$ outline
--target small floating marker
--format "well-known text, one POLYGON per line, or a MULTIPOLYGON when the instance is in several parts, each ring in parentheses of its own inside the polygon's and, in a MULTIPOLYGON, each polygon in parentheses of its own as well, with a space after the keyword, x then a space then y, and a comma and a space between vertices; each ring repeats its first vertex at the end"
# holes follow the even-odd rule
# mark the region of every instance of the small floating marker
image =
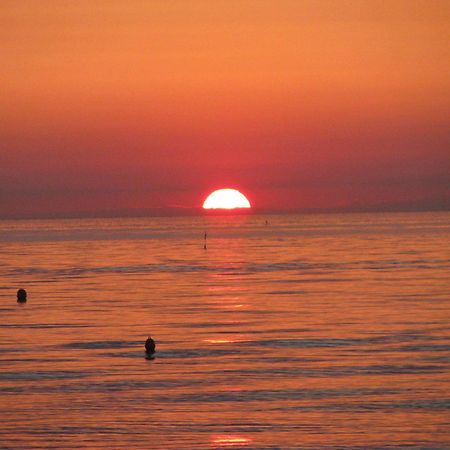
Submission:
POLYGON ((146 357, 149 358, 153 358, 154 352, 155 354, 156 346, 155 341, 149 336, 145 343, 145 349, 146 357))
POLYGON ((17 292, 17 302, 20 303, 25 303, 27 300, 27 293, 25 289, 19 289, 17 292))
POLYGON ((204 247, 203 247, 205 251, 207 248, 207 234, 205 231, 204 236, 204 247))

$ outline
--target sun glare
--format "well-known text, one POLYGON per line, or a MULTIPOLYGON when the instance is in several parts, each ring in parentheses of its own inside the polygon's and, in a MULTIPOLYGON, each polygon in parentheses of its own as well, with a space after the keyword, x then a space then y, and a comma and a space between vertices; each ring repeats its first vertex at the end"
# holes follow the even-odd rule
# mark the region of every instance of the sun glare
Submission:
POLYGON ((245 208, 249 208, 251 207, 250 203, 246 197, 242 193, 235 189, 230 189, 220 189, 213 192, 207 197, 203 204, 203 209, 226 209, 245 208))

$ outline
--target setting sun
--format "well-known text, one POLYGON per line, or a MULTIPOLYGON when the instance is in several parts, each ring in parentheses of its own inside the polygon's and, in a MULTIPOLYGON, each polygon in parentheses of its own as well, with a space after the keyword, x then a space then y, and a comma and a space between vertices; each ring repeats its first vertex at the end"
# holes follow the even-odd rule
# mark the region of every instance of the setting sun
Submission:
POLYGON ((250 203, 246 197, 242 193, 235 189, 230 189, 220 189, 213 192, 207 197, 203 204, 203 209, 226 209, 245 208, 249 208, 251 207, 250 203))

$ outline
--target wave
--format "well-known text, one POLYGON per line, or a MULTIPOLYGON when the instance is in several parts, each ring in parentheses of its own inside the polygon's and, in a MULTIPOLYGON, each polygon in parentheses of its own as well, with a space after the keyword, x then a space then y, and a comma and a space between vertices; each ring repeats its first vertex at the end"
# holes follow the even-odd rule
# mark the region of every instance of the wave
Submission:
MULTIPOLYGON (((328 263, 296 261, 281 263, 244 263, 240 262, 223 265, 207 264, 202 264, 195 262, 186 265, 186 262, 158 263, 127 265, 118 265, 91 267, 52 268, 38 267, 28 267, 8 268, 1 271, 5 276, 17 276, 21 275, 36 276, 47 276, 67 278, 75 278, 86 277, 90 275, 111 273, 126 274, 167 273, 196 273, 203 272, 237 274, 249 274, 279 272, 308 272, 333 273, 345 271, 365 270, 374 271, 397 271, 417 269, 445 269, 450 267, 450 259, 419 259, 417 260, 390 260, 380 261, 370 260, 354 262, 326 262, 328 263)), ((317 281, 338 281, 335 279, 325 279, 321 278, 317 281)))

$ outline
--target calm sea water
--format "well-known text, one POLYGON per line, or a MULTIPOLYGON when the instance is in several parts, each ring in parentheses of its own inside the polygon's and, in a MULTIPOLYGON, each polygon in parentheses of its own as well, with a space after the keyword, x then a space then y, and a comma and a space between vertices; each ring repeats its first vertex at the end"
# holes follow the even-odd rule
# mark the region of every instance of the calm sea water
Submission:
POLYGON ((309 215, 25 221, 0 221, 0 448, 17 449, 39 448, 178 449, 439 449, 450 448, 450 213, 426 213, 422 214, 309 215), (143 343, 149 334, 158 342, 155 360, 145 360, 143 343), (20 286, 28 290, 28 303, 16 304, 16 291, 20 286), (203 234, 206 229, 208 249, 203 250, 203 234))

